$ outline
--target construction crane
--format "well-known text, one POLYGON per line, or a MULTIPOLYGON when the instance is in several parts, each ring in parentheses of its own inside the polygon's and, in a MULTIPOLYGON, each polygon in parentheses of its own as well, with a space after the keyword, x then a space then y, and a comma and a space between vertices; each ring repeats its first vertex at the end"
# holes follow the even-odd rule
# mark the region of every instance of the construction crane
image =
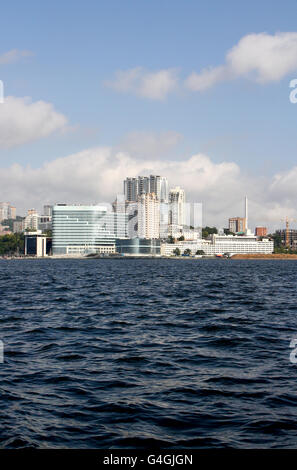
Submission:
POLYGON ((287 215, 285 218, 286 219, 281 219, 281 221, 284 221, 286 225, 285 234, 285 245, 288 249, 290 247, 289 232, 290 223, 296 221, 296 219, 290 218, 289 219, 287 215))

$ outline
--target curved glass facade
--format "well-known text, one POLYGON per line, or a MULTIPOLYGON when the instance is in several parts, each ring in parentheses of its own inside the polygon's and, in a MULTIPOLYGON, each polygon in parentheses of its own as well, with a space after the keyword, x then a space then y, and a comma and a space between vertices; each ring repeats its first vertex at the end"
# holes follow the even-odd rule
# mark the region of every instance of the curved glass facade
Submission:
POLYGON ((53 246, 52 244, 53 255, 74 255, 94 253, 111 253, 115 252, 115 239, 125 237, 126 235, 126 214, 109 211, 107 207, 98 205, 90 206, 68 205, 55 205, 53 208, 52 225, 53 229, 53 246))
POLYGON ((116 249, 117 253, 123 254, 138 255, 160 255, 161 248, 159 239, 148 239, 135 238, 131 239, 116 239, 116 249))

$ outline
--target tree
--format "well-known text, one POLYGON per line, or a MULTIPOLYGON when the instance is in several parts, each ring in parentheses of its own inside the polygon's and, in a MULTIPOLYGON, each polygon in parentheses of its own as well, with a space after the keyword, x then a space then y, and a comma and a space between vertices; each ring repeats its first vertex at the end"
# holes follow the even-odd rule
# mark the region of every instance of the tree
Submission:
POLYGON ((205 255, 205 252, 202 250, 197 250, 196 253, 196 255, 205 255))
POLYGON ((180 256, 181 253, 179 248, 175 248, 173 251, 173 254, 176 256, 180 256))
POLYGON ((191 250, 188 248, 184 250, 184 255, 186 256, 190 256, 191 254, 191 250))
POLYGON ((170 235, 168 238, 168 242, 169 244, 173 244, 174 242, 174 238, 170 235))
POLYGON ((224 234, 227 235, 235 235, 235 233, 230 231, 228 228, 224 228, 224 234))
POLYGON ((185 239, 183 235, 179 237, 178 240, 180 241, 184 241, 185 239))
POLYGON ((218 232, 216 227, 211 227, 205 226, 207 227, 202 228, 202 236, 203 238, 207 238, 210 234, 217 234, 218 232))
POLYGON ((43 233, 45 236, 51 238, 52 236, 52 230, 48 229, 49 230, 44 230, 43 233))
POLYGON ((4 255, 8 255, 19 254, 20 252, 24 253, 24 235, 19 233, 15 233, 17 234, 9 234, 2 236, 0 236, 0 256, 4 255))

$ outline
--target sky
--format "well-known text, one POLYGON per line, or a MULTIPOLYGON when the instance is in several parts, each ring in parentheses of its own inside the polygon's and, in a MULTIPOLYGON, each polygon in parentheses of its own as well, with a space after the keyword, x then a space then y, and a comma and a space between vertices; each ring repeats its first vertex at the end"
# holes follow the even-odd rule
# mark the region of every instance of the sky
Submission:
POLYGON ((244 196, 249 198, 250 226, 265 225, 271 230, 283 226, 286 215, 297 228, 297 168, 296 157, 297 103, 290 102, 290 82, 297 77, 297 1, 269 1, 153 0, 70 0, 20 1, 12 0, 2 5, 0 39, 0 78, 4 86, 4 96, 0 108, 0 201, 10 201, 22 216, 29 207, 41 210, 43 205, 59 202, 78 203, 93 203, 113 200, 116 194, 122 192, 122 181, 127 176, 160 174, 168 177, 170 186, 180 185, 185 188, 188 201, 203 203, 204 224, 226 227, 229 217, 243 216, 244 196))

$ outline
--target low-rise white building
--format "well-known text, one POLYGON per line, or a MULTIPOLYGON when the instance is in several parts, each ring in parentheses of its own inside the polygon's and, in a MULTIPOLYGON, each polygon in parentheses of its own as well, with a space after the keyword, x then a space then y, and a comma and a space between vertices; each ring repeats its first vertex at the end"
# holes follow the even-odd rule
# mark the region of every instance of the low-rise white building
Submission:
POLYGON ((220 235, 214 234, 208 239, 203 239, 191 241, 184 241, 173 244, 163 244, 161 247, 161 255, 168 256, 172 255, 175 249, 178 247, 182 255, 186 249, 190 250, 192 255, 195 255, 198 250, 202 250, 205 254, 209 256, 222 255, 227 253, 231 255, 238 254, 252 254, 256 253, 261 254, 268 254, 273 253, 274 247, 274 242, 267 238, 260 240, 258 240, 256 236, 252 235, 241 236, 225 235, 220 235))

